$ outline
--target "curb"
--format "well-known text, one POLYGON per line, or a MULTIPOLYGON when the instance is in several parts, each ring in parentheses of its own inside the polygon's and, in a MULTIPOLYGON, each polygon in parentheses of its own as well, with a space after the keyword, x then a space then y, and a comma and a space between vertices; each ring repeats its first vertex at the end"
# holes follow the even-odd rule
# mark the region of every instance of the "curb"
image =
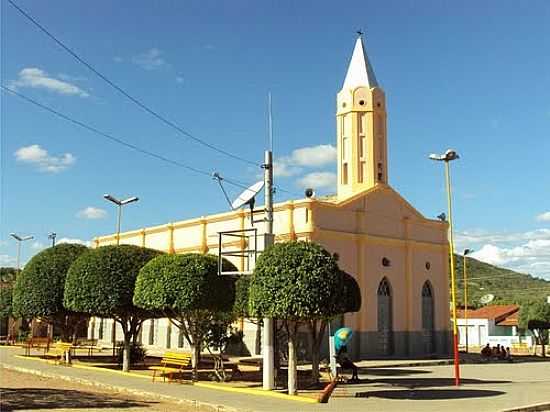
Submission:
POLYGON ((550 402, 546 402, 544 403, 535 404, 521 407, 503 410, 502 412, 535 412, 550 411, 550 402))
POLYGON ((104 389, 133 395, 145 398, 165 401, 182 405, 191 406, 197 408, 202 407, 209 408, 214 412, 218 412, 222 410, 225 412, 240 412, 237 409, 223 405, 218 405, 196 400, 183 399, 167 395, 164 395, 152 392, 142 391, 120 386, 106 384, 85 379, 50 373, 43 372, 25 368, 0 363, 0 369, 6 369, 22 373, 30 374, 46 378, 60 379, 69 382, 88 386, 97 387, 104 389))
MULTIPOLYGON (((416 362, 400 363, 385 365, 362 366, 358 365, 358 367, 368 369, 392 368, 409 367, 435 366, 442 366, 451 365, 455 362, 452 360, 437 360, 439 361, 421 362, 416 362)), ((463 364, 462 360, 460 363, 463 364)))
MULTIPOLYGON (((318 403, 318 399, 300 395, 290 396, 282 393, 271 391, 265 391, 256 389, 248 388, 224 386, 212 383, 199 382, 195 382, 193 386, 214 390, 238 393, 246 394, 250 395, 275 398, 287 401, 310 403, 318 403)), ((93 370, 98 372, 102 372, 123 375, 129 377, 133 377, 149 379, 151 377, 130 372, 124 372, 115 370, 99 368, 85 365, 71 364, 70 367, 77 369, 93 370)), ((15 357, 28 360, 33 360, 48 363, 52 363, 52 361, 38 358, 30 358, 16 354, 15 357)), ((22 372, 31 373, 43 373, 30 369, 21 368, 22 372)), ((103 384, 93 381, 82 380, 89 385, 103 385, 103 384)), ((4 366, 9 369, 10 367, 17 368, 0 363, 0 366, 4 366)), ((192 401, 193 405, 197 405, 197 401, 192 401)), ((206 403, 204 404, 212 407, 212 404, 206 403)), ((170 397, 173 399, 180 400, 182 399, 170 397)), ((48 375, 43 375, 46 377, 52 377, 48 375)), ((57 377, 63 375, 54 375, 57 377)), ((81 378, 75 378, 76 381, 81 378)), ((149 394, 151 392, 143 392, 149 394)))

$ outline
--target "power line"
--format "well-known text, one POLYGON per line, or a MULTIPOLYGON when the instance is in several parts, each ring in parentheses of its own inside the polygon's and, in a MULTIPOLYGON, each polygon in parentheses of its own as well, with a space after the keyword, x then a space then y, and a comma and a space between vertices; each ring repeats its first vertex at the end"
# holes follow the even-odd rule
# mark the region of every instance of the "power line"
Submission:
POLYGON ((258 162, 252 161, 245 158, 229 152, 203 140, 193 135, 182 128, 174 122, 166 118, 136 98, 131 95, 96 69, 89 63, 79 56, 79 55, 51 33, 30 15, 22 9, 11 0, 7 1, 26 18, 78 61, 120 93, 147 112, 151 115, 188 138, 210 149, 239 161, 256 166, 261 166, 258 162))
MULTIPOLYGON (((39 102, 3 85, 0 86, 3 90, 13 94, 26 101, 67 121, 94 133, 102 136, 114 142, 141 153, 150 156, 167 163, 186 169, 195 173, 210 177, 212 177, 212 173, 202 170, 168 158, 162 155, 144 149, 137 146, 82 122, 62 113, 39 102)), ((246 189, 248 185, 233 179, 223 178, 229 184, 246 189)))
MULTIPOLYGON (((518 276, 518 275, 518 273, 509 273, 511 274, 506 274, 498 275, 483 277, 471 277, 473 278, 468 277, 467 281, 468 283, 471 281, 478 280, 482 280, 499 279, 507 277, 513 277, 518 276)), ((535 278, 530 275, 526 274, 522 274, 520 273, 519 275, 529 276, 530 277, 529 281, 544 281, 544 279, 541 279, 535 278)), ((459 282, 463 282, 463 278, 457 278, 458 283, 459 282)))

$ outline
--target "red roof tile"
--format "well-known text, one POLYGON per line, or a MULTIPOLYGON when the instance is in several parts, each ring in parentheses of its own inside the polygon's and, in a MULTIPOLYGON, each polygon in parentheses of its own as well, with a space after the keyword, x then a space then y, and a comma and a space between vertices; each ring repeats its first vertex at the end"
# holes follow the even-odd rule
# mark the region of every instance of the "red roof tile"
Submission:
POLYGON ((519 311, 516 311, 501 321, 497 322, 498 327, 499 326, 518 326, 519 320, 519 311))
MULTIPOLYGON (((519 305, 488 305, 475 310, 468 310, 468 318, 473 319, 488 319, 495 320, 495 323, 499 323, 500 326, 502 324, 498 322, 504 321, 507 318, 519 311, 519 305)), ((464 310, 457 310, 457 318, 464 318, 464 310)), ((517 326, 517 319, 516 324, 517 326)))

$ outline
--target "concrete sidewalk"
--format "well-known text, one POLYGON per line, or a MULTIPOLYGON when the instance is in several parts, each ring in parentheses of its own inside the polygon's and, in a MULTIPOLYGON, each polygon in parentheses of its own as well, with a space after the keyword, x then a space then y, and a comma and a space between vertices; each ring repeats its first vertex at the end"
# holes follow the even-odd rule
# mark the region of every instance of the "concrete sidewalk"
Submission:
POLYGON ((51 377, 111 388, 156 399, 175 400, 212 406, 214 411, 218 409, 225 411, 259 412, 270 411, 284 412, 335 411, 436 411, 500 411, 534 404, 547 403, 550 411, 550 362, 541 362, 513 364, 462 365, 463 384, 459 389, 453 386, 451 366, 394 367, 382 367, 362 369, 361 383, 339 387, 328 404, 320 404, 288 399, 281 395, 268 396, 260 394, 226 391, 193 385, 171 384, 161 382, 153 383, 148 379, 115 372, 98 371, 93 368, 81 368, 61 366, 35 360, 20 358, 21 350, 0 347, 0 366, 51 377))

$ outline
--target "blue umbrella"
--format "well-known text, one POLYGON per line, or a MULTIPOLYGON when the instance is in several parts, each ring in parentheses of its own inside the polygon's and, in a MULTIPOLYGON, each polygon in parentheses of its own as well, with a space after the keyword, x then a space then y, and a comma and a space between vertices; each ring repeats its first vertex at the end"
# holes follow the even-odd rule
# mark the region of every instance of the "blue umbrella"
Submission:
POLYGON ((348 344, 352 337, 353 333, 352 329, 347 327, 345 327, 337 330, 334 335, 335 349, 338 352, 342 346, 346 346, 348 344))

